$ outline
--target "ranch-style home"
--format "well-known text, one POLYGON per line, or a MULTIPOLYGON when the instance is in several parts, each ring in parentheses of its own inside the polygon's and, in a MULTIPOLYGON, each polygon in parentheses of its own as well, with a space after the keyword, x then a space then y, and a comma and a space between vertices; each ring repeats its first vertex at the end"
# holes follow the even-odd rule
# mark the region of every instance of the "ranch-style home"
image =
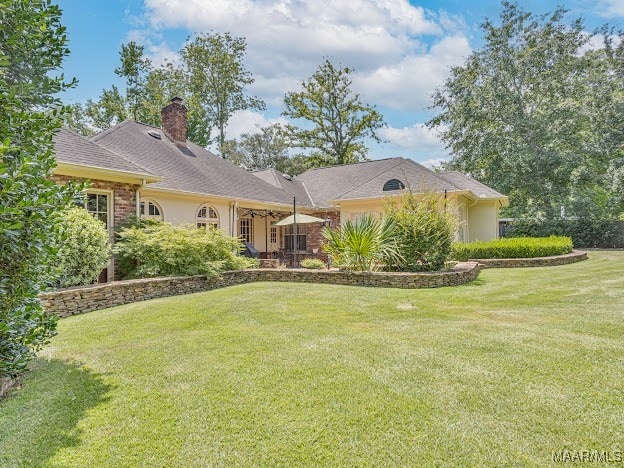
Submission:
MULTIPOLYGON (((459 221, 457 239, 469 241, 497 238, 499 208, 508 205, 507 197, 467 176, 457 172, 436 173, 409 159, 393 158, 309 170, 296 177, 281 174, 272 169, 249 173, 186 139, 186 108, 178 97, 162 110, 162 129, 133 121, 125 121, 88 139, 65 129, 60 130, 55 138, 57 164, 53 177, 60 184, 72 179, 90 179, 91 185, 87 192, 86 208, 106 224, 112 237, 113 228, 133 216, 155 218, 176 224, 191 223, 200 226, 212 225, 242 239, 260 253, 261 258, 272 257, 284 252, 291 252, 296 244, 299 258, 320 254, 322 224, 337 226, 341 220, 351 219, 363 213, 380 213, 383 209, 383 199, 409 186, 414 192, 436 192, 446 196, 459 221), (292 214, 294 201, 297 213, 307 214, 325 221, 298 225, 295 241, 292 226, 275 226, 276 222, 292 214)), ((114 268, 108 268, 108 279, 112 279, 114 268)))

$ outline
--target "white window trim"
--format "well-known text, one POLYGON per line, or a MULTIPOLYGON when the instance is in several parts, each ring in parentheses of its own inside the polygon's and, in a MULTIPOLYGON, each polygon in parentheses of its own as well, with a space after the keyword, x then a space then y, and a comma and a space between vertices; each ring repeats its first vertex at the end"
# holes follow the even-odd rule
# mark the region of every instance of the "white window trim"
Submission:
MULTIPOLYGON (((85 195, 90 194, 96 194, 107 195, 107 229, 109 237, 109 243, 113 244, 114 238, 114 190, 106 189, 90 188, 84 191, 85 195)), ((107 281, 112 281, 114 278, 114 260, 112 256, 107 268, 107 281)), ((86 208, 86 199, 85 201, 85 210, 86 208)))
POLYGON ((239 218, 238 229, 239 227, 239 237, 241 237, 242 242, 247 242, 247 240, 242 238, 243 237, 242 230, 242 224, 243 220, 248 221, 249 221, 249 235, 250 239, 248 243, 252 245, 253 247, 254 243, 254 218, 253 218, 249 216, 244 216, 239 218))
POLYGON ((141 198, 139 202, 139 214, 140 212, 140 205, 142 202, 147 209, 147 214, 140 214, 141 219, 157 219, 164 222, 164 212, 160 204, 155 200, 151 198, 145 197, 147 198, 141 198), (148 215, 149 211, 148 204, 151 203, 156 206, 160 213, 160 215, 148 215))
POLYGON ((197 209, 195 215, 195 225, 201 223, 205 223, 206 225, 211 224, 217 224, 217 229, 221 229, 221 217, 219 211, 215 206, 208 203, 202 203, 197 209), (207 215, 209 214, 211 208, 217 216, 216 218, 200 218, 199 213, 205 206, 207 215))

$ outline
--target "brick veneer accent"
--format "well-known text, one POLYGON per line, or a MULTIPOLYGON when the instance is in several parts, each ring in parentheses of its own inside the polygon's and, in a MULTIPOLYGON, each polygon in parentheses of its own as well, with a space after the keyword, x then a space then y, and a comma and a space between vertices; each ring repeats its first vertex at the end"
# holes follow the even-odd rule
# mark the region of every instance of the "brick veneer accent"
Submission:
POLYGON ((150 299, 210 290, 252 282, 265 281, 310 283, 415 289, 459 285, 473 281, 478 276, 480 268, 477 263, 457 263, 453 269, 439 272, 415 273, 365 272, 349 272, 334 270, 254 269, 224 272, 220 277, 208 279, 204 276, 155 278, 114 282, 110 283, 72 288, 39 294, 39 298, 46 312, 64 317, 134 302, 150 299))
POLYGON ((187 108, 182 104, 182 99, 178 97, 171 98, 171 103, 161 109, 162 128, 166 136, 171 140, 178 145, 186 146, 187 136, 187 108))
MULTIPOLYGON (((97 189, 113 190, 113 210, 114 226, 118 226, 136 214, 136 191, 139 187, 139 185, 106 181, 90 179, 90 188, 97 189)), ((60 184, 65 184, 71 180, 85 181, 83 179, 61 175, 53 175, 51 179, 60 184)))
MULTIPOLYGON (((322 229, 324 224, 319 223, 307 224, 307 236, 306 241, 307 245, 307 249, 310 253, 314 249, 318 249, 318 254, 313 255, 313 257, 318 258, 326 262, 327 262, 328 258, 327 254, 322 250, 322 246, 325 242, 325 238, 322 234, 322 229)), ((329 218, 331 221, 331 227, 335 228, 340 226, 340 212, 316 212, 311 215, 323 219, 329 218)))
POLYGON ((484 268, 503 268, 526 267, 530 267, 553 266, 569 264, 585 260, 587 260, 587 252, 581 251, 575 251, 564 255, 544 257, 526 258, 492 259, 471 259, 470 262, 478 262, 484 268))

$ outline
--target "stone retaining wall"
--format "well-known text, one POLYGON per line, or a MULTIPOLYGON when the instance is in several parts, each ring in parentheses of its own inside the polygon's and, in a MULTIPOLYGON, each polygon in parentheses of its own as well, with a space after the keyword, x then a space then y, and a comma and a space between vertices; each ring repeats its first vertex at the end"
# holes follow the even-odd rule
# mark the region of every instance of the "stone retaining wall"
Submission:
POLYGON ((479 264, 472 262, 459 263, 451 270, 423 273, 358 272, 294 269, 254 269, 224 272, 220 277, 208 279, 203 276, 158 278, 122 281, 72 288, 40 294, 39 298, 46 312, 64 317, 129 303, 150 299, 210 290, 235 285, 258 281, 281 282, 296 282, 381 287, 406 288, 431 288, 464 284, 476 279, 479 273, 479 264))
POLYGON ((526 267, 531 267, 552 266, 563 265, 582 261, 587 259, 587 252, 581 251, 572 251, 571 253, 563 255, 546 257, 524 258, 494 259, 471 259, 470 262, 477 262, 484 268, 503 268, 526 267))

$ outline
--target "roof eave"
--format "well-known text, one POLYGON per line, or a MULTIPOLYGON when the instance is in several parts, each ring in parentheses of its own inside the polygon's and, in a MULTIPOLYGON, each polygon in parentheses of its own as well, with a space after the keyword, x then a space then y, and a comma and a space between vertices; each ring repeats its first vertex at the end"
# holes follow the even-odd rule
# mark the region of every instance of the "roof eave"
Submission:
MULTIPOLYGON (((166 193, 183 196, 190 196, 208 198, 213 198, 223 200, 266 205, 283 208, 292 207, 292 204, 286 203, 273 202, 255 199, 250 199, 232 196, 217 195, 208 193, 187 191, 178 189, 170 189, 159 187, 149 187, 147 190, 151 192, 157 192, 166 193)), ((316 208, 308 205, 297 205, 298 208, 313 210, 316 208)))
POLYGON ((57 165, 53 170, 54 174, 64 175, 89 179, 98 179, 116 182, 135 183, 141 184, 144 180, 147 183, 161 182, 164 178, 151 174, 110 169, 94 166, 57 161, 57 165))

